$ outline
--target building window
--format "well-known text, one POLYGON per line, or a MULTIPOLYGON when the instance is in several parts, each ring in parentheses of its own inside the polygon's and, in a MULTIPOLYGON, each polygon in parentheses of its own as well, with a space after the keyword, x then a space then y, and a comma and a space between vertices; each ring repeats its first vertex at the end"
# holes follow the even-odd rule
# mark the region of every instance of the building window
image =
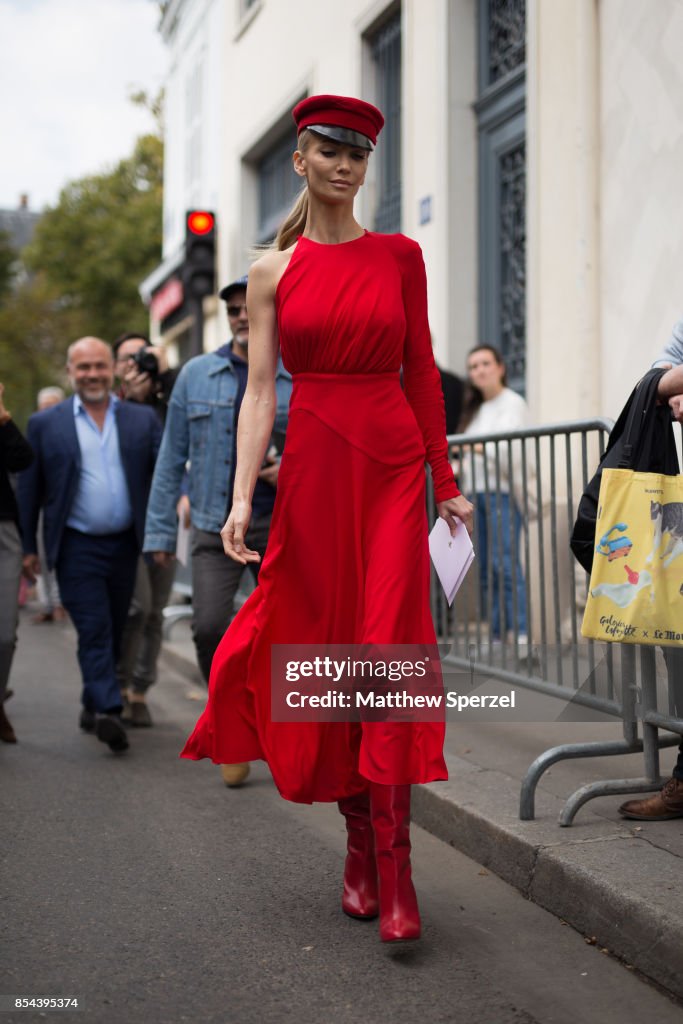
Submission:
POLYGON ((494 83, 525 63, 525 0, 488 0, 487 21, 486 27, 488 39, 487 47, 488 57, 485 69, 489 85, 494 83))
POLYGON ((479 342, 497 345, 505 358, 510 386, 523 394, 525 390, 526 364, 526 142, 525 107, 525 0, 479 0, 479 96, 476 104, 479 140, 479 342))
POLYGON ((292 164, 292 155, 297 146, 296 131, 289 132, 270 148, 257 164, 258 188, 258 243, 266 243, 272 240, 302 187, 303 181, 294 172, 292 164))
POLYGON ((373 64, 376 100, 385 117, 385 124, 377 151, 372 159, 377 161, 377 202, 374 228, 379 232, 398 232, 401 227, 401 14, 400 10, 367 37, 373 64))

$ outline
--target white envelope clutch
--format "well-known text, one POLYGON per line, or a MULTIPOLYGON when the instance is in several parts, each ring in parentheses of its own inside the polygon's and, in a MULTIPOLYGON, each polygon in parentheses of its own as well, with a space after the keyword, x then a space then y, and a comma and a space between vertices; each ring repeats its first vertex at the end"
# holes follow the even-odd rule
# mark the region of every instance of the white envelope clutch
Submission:
POLYGON ((460 520, 456 520, 458 525, 455 537, 451 536, 447 522, 439 517, 429 535, 429 548, 432 561, 450 606, 469 569, 475 556, 470 536, 460 520))

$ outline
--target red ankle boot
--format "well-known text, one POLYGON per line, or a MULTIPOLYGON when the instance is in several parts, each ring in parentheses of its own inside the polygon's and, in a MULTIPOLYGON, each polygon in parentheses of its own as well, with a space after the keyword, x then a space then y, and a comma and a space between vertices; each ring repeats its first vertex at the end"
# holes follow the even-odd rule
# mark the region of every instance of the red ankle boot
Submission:
POLYGON ((369 793, 367 791, 337 801, 339 808, 346 820, 347 836, 347 855, 345 865, 342 910, 351 917, 370 919, 377 916, 379 908, 377 886, 377 873, 374 848, 374 837, 370 817, 369 793))
POLYGON ((409 825, 410 827, 410 785, 392 786, 370 783, 371 817, 375 838, 375 849, 379 882, 380 938, 384 942, 417 940, 422 932, 416 894, 411 877, 409 825))

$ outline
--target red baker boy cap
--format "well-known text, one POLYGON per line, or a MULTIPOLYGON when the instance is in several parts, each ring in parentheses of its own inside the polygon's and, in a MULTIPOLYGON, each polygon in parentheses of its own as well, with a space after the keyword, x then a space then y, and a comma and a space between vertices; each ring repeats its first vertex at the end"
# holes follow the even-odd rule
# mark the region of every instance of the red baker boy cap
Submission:
POLYGON ((299 134, 303 129, 308 129, 342 143, 371 151, 376 143, 376 139, 384 124, 384 118, 380 110, 371 104, 357 98, 324 94, 309 97, 303 100, 293 109, 292 114, 299 134))

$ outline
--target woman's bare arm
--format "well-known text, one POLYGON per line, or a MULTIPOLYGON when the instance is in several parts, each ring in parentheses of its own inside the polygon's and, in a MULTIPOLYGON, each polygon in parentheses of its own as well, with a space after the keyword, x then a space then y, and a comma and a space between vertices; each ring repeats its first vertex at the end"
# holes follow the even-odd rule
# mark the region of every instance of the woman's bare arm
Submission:
POLYGON ((276 394, 275 381, 279 348, 275 307, 275 290, 282 268, 282 253, 267 253, 252 265, 249 275, 247 301, 249 316, 249 337, 248 346, 249 360, 248 381, 238 420, 237 457, 232 509, 221 534, 226 555, 243 564, 260 561, 258 553, 245 547, 244 538, 250 521, 252 496, 272 431, 276 409, 276 394))

